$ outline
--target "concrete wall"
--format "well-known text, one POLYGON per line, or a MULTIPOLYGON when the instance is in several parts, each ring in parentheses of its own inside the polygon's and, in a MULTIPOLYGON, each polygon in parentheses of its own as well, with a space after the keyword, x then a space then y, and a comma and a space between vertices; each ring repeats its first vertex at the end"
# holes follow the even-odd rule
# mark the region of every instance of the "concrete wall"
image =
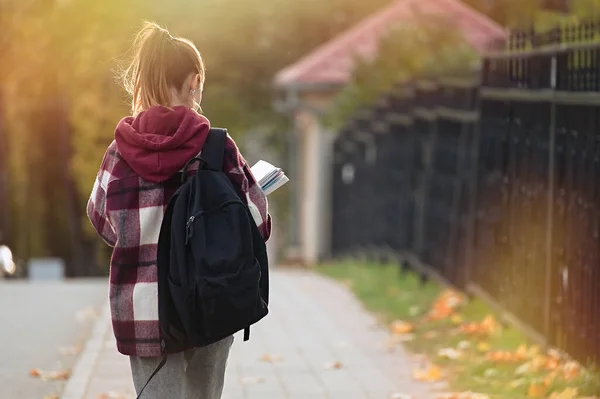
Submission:
POLYGON ((331 192, 332 154, 333 134, 323 128, 319 115, 313 111, 299 110, 295 114, 295 118, 298 147, 296 183, 298 221, 299 252, 298 256, 303 263, 311 265, 328 255, 330 250, 331 220, 331 192))

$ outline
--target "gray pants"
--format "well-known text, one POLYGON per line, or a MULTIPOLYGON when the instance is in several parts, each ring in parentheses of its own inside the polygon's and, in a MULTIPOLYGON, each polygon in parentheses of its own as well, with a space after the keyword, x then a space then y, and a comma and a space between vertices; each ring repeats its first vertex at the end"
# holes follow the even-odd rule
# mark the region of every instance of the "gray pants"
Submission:
MULTIPOLYGON (((233 340, 233 336, 206 347, 193 349, 180 353, 169 355, 165 365, 152 379, 143 392, 141 399, 220 399, 223 392, 225 368, 233 340)), ((130 357, 130 361, 135 389, 138 394, 163 358, 157 357, 130 357)))

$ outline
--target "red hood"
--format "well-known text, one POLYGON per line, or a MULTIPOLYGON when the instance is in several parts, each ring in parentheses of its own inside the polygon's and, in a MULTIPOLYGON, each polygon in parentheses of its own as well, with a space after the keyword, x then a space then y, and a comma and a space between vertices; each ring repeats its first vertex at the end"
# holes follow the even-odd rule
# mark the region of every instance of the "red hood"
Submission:
POLYGON ((169 179, 184 167, 186 163, 200 152, 210 129, 210 123, 205 117, 184 106, 178 106, 171 109, 155 106, 140 114, 136 117, 127 117, 121 120, 117 126, 115 133, 115 138, 119 152, 134 171, 147 181, 159 183, 169 179))

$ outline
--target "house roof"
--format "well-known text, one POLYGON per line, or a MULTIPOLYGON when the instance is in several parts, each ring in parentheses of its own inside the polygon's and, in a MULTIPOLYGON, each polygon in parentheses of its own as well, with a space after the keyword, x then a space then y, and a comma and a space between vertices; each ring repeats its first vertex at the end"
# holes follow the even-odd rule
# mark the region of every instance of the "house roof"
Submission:
POLYGON ((481 52, 485 51, 487 43, 491 40, 500 39, 507 35, 506 30, 489 18, 457 0, 395 0, 390 4, 366 18, 357 24, 302 58, 297 62, 281 70, 275 77, 275 84, 279 86, 302 85, 345 85, 351 78, 357 57, 370 61, 376 57, 380 39, 391 27, 400 22, 413 19, 419 15, 432 15, 441 14, 446 16, 456 23, 467 41, 474 49, 481 52))

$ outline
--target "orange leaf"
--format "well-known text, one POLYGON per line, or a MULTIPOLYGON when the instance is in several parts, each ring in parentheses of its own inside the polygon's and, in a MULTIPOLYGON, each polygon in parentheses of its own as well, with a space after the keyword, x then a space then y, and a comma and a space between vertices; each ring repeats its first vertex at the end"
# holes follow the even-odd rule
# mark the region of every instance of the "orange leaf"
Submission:
POLYGON ((427 369, 423 370, 413 370, 413 378, 418 381, 429 382, 434 382, 440 380, 442 377, 442 370, 438 366, 431 364, 427 369))
POLYGON ((564 378, 568 381, 575 379, 578 376, 579 372, 579 364, 573 361, 570 361, 565 364, 562 368, 564 378))
POLYGON ((528 396, 532 398, 537 398, 545 396, 547 389, 547 387, 543 384, 537 383, 533 383, 529 386, 528 391, 528 396))
POLYGON ((330 369, 340 369, 343 367, 341 363, 336 361, 334 362, 330 362, 325 364, 325 368, 330 369))
POLYGON ((548 398, 551 399, 575 399, 578 395, 579 393, 577 388, 573 388, 567 387, 564 391, 560 392, 555 392, 548 398))
POLYGON ((477 350, 482 353, 488 352, 490 350, 490 346, 488 343, 484 342, 480 342, 477 346, 477 350))
POLYGON ((454 313, 455 309, 459 307, 464 301, 462 296, 457 292, 453 290, 446 290, 437 298, 432 307, 428 315, 428 319, 433 320, 439 320, 444 319, 450 317, 454 313))
POLYGON ((551 383, 555 380, 556 376, 556 372, 551 372, 545 377, 544 382, 545 386, 548 387, 549 387, 551 383))
POLYGON ((414 329, 414 326, 410 323, 404 321, 399 320, 393 321, 390 326, 390 329, 393 334, 400 335, 411 333, 414 329))
POLYGON ((38 369, 33 369, 28 373, 33 377, 40 378, 41 380, 46 381, 63 380, 67 380, 70 376, 70 370, 50 371, 45 371, 38 369))

